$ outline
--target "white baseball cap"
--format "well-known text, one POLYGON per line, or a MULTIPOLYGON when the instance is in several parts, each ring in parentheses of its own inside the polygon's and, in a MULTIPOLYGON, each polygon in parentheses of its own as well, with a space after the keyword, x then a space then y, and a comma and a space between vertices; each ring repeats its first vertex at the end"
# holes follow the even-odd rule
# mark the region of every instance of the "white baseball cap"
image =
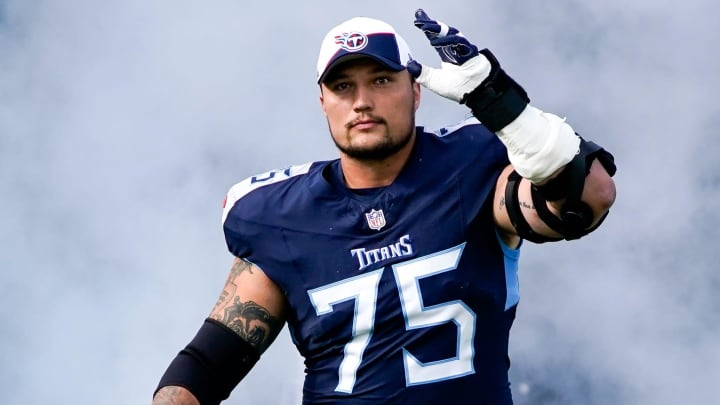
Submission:
POLYGON ((338 62, 363 57, 369 57, 396 71, 400 71, 406 68, 407 62, 412 59, 409 47, 403 38, 388 24, 382 21, 365 17, 355 17, 340 24, 329 31, 323 39, 317 63, 317 82, 321 83, 325 76, 338 62))

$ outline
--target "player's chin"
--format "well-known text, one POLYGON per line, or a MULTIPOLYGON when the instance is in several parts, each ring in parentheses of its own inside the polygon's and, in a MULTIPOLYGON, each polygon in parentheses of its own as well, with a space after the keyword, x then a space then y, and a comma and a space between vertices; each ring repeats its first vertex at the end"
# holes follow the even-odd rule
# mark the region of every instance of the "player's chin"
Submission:
POLYGON ((357 129, 353 127, 346 134, 345 140, 349 147, 355 149, 366 149, 368 150, 380 147, 390 141, 386 131, 376 127, 371 129, 357 129))
POLYGON ((389 158, 394 155, 397 151, 382 147, 376 148, 349 148, 343 151, 346 155, 354 159, 361 161, 381 161, 389 158))
POLYGON ((376 142, 355 142, 344 148, 340 148, 343 153, 352 158, 363 161, 381 161, 390 158, 399 152, 408 142, 390 142, 388 138, 386 137, 376 142))

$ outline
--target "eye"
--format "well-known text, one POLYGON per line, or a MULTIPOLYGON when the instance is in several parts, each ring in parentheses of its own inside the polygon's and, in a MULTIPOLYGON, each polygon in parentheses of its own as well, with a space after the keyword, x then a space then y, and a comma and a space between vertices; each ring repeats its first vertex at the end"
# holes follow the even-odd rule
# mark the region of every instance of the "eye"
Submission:
POLYGON ((387 76, 380 76, 375 79, 376 84, 383 85, 387 84, 391 82, 391 78, 387 76))
POLYGON ((342 82, 336 82, 336 83, 332 85, 332 90, 336 92, 341 92, 346 90, 350 88, 350 83, 340 81, 342 82))

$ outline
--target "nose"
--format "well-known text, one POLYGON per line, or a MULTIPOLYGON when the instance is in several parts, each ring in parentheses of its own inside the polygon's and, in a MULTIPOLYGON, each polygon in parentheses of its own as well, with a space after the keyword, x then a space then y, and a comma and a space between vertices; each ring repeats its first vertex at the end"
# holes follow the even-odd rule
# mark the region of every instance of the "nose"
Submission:
POLYGON ((355 98, 353 108, 355 112, 359 112, 368 111, 373 109, 373 103, 372 90, 368 86, 360 85, 356 87, 355 98))

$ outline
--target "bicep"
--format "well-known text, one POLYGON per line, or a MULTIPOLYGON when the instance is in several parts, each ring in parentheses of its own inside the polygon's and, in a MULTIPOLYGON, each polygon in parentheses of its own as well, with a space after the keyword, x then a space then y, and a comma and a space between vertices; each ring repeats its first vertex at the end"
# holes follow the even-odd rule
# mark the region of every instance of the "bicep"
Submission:
POLYGON ((220 322, 236 333, 254 347, 262 354, 282 330, 285 320, 286 302, 283 294, 279 287, 256 265, 242 259, 236 258, 231 268, 229 276, 217 302, 211 312, 210 317, 220 322))

